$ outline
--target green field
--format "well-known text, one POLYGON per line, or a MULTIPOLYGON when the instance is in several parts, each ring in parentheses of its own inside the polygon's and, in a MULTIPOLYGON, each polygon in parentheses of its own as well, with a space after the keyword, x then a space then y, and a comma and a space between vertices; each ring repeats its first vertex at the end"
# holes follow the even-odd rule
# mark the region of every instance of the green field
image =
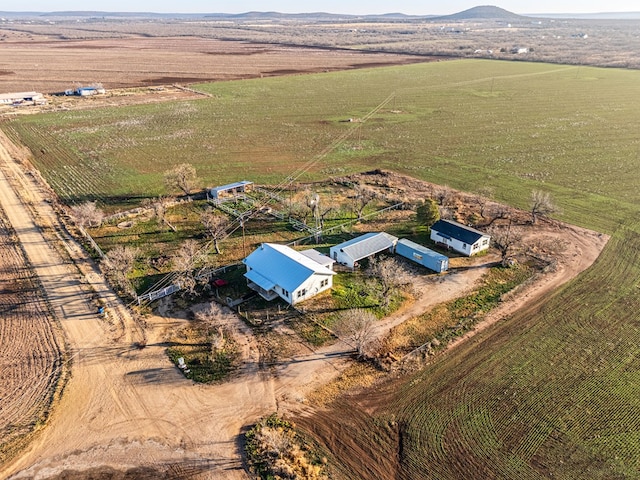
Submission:
MULTIPOLYGON (((537 308, 526 310, 430 365, 391 395, 388 408, 372 417, 357 412, 341 429, 375 459, 397 455, 397 470, 387 478, 419 479, 500 478, 640 478, 640 223, 640 71, 470 60, 294 77, 275 78, 200 85, 214 97, 198 101, 30 116, 0 125, 10 135, 21 138, 35 153, 35 164, 69 202, 95 198, 114 206, 162 192, 162 172, 175 163, 190 162, 196 166, 205 186, 243 179, 276 184, 308 162, 316 160, 301 178, 306 180, 377 168, 387 168, 470 192, 492 185, 496 198, 525 209, 532 189, 552 192, 563 220, 614 235, 596 264, 537 308), (364 117, 393 93, 394 97, 365 123, 344 121, 364 117), (351 130, 343 142, 335 142, 351 130)), ((363 478, 354 462, 365 462, 347 448, 333 450, 335 463, 344 478, 363 478)))
POLYGON ((178 162, 192 162, 202 179, 202 188, 247 178, 261 183, 278 183, 307 163, 317 160, 300 179, 309 180, 379 167, 397 170, 424 179, 473 192, 486 185, 494 186, 497 198, 525 207, 532 187, 550 190, 563 206, 565 220, 611 232, 635 211, 640 195, 636 180, 640 159, 640 72, 582 67, 468 60, 346 72, 217 83, 197 86, 214 97, 195 101, 26 116, 1 126, 5 131, 22 139, 34 152, 35 162, 63 198, 70 202, 93 198, 115 206, 163 193, 162 173, 178 162), (363 124, 344 120, 363 118, 392 94, 394 98, 363 124), (592 213, 607 211, 607 216, 592 213))

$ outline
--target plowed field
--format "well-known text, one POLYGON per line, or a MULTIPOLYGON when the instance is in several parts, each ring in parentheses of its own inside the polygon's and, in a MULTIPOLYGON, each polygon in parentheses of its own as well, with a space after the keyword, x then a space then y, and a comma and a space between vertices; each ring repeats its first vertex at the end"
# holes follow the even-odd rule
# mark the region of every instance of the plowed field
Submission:
POLYGON ((36 90, 45 93, 63 92, 75 86, 101 83, 106 89, 191 83, 309 73, 429 61, 426 57, 405 55, 260 44, 189 37, 150 37, 135 36, 124 38, 64 40, 35 36, 29 41, 19 36, 11 35, 2 44, 0 66, 0 93, 36 90))
POLYGON ((61 374, 62 350, 57 329, 50 317, 37 280, 30 269, 23 252, 4 216, 4 212, 0 210, 0 400, 0 465, 6 460, 21 442, 39 426, 48 415, 49 407, 61 374))

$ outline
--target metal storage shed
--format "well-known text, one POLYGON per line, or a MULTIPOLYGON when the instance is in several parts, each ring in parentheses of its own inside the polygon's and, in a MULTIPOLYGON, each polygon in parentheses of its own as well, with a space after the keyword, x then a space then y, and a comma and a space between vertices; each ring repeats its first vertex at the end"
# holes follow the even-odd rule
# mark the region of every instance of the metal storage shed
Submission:
POLYGON ((334 246, 330 248, 330 257, 337 262, 351 268, 355 268, 355 263, 362 259, 372 256, 382 251, 387 250, 392 252, 399 238, 383 232, 374 232, 365 234, 350 240, 334 246))
POLYGON ((217 201, 226 198, 233 198, 244 193, 248 191, 250 186, 254 183, 247 180, 216 187, 210 189, 210 194, 212 199, 217 201))
POLYGON ((429 269, 439 273, 444 272, 448 270, 449 261, 448 257, 416 243, 406 239, 400 239, 396 246, 396 253, 417 263, 429 269))

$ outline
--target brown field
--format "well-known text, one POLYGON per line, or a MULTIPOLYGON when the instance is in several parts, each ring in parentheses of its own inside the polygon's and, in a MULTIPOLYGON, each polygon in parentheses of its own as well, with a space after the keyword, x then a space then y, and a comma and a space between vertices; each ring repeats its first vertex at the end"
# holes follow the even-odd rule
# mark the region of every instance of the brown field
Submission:
POLYGON ((8 35, 0 45, 0 93, 31 91, 46 93, 62 92, 75 86, 100 83, 107 89, 192 83, 329 71, 429 61, 425 57, 387 53, 371 53, 355 51, 286 46, 191 37, 161 37, 129 36, 122 38, 62 40, 44 35, 28 35, 4 31, 0 27, 0 36, 8 35))
MULTIPOLYGON (((215 386, 193 385, 169 362, 165 352, 170 333, 186 322, 170 312, 147 318, 147 348, 140 350, 134 344, 137 325, 125 318, 118 336, 113 334, 110 326, 94 315, 94 307, 77 293, 59 295, 56 311, 64 317, 67 298, 80 299, 68 318, 62 318, 71 353, 79 353, 62 401, 54 403, 54 415, 29 449, 11 463, 8 459, 48 417, 62 365, 63 348, 37 283, 8 224, 3 219, 0 223, 1 334, 3 350, 0 356, 0 432, 4 449, 0 451, 0 477, 27 478, 110 478, 248 478, 239 451, 239 436, 246 425, 275 410, 309 414, 306 399, 313 390, 337 376, 347 364, 350 347, 340 344, 295 355, 274 368, 275 375, 261 369, 260 355, 251 334, 242 333, 244 367, 239 376, 228 384, 215 386)), ((90 38, 62 39, 34 26, 27 30, 0 30, 0 92, 35 90, 54 93, 79 84, 101 83, 108 89, 127 88, 315 72, 424 61, 428 57, 295 47, 180 36, 155 37, 126 33, 105 38, 89 33, 90 38)), ((386 402, 386 397, 346 400, 342 417, 318 408, 315 417, 302 416, 299 423, 320 438, 332 453, 347 452, 351 470, 360 472, 360 478, 385 478, 399 470, 396 450, 373 466, 361 463, 374 450, 351 440, 349 426, 366 424, 368 417, 361 405, 374 411, 386 402)), ((572 247, 563 254, 558 271, 539 278, 517 302, 505 305, 503 316, 524 304, 535 303, 588 267, 602 250, 606 239, 583 231, 552 226, 544 233, 569 242, 572 247)), ((473 287, 485 264, 459 274, 449 283, 440 284, 441 291, 425 288, 419 300, 385 324, 387 333, 395 324, 423 311, 447 295, 459 295, 473 287)), ((82 274, 87 283, 98 276, 83 252, 76 251, 76 260, 87 268, 82 274)), ((396 432, 389 430, 386 445, 397 445, 396 432)), ((123 102, 139 102, 140 98, 121 96, 123 102)), ((42 214, 44 202, 33 194, 42 214)), ((44 253, 51 264, 63 262, 44 253)), ((65 280, 71 275, 66 271, 56 275, 65 280)), ((183 95, 171 89, 166 96, 183 95)), ((150 89, 144 96, 161 95, 150 89)), ((70 241, 66 247, 72 250, 78 247, 70 241)))
POLYGON ((19 448, 23 446, 33 432, 44 424, 49 415, 49 407, 62 373, 63 354, 61 334, 56 323, 52 321, 37 278, 33 274, 13 230, 7 221, 4 212, 0 209, 0 335, 3 344, 0 350, 0 439, 0 465, 19 448))

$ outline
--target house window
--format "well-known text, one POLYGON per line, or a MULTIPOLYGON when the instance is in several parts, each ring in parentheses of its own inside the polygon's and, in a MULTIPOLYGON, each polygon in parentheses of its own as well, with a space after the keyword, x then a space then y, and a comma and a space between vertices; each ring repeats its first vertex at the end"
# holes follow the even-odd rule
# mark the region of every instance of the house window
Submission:
POLYGON ((282 288, 282 292, 284 296, 288 298, 289 296, 289 292, 287 290, 283 289, 282 288))
POLYGON ((465 243, 463 243, 463 248, 466 249, 467 248, 467 244, 465 243))
POLYGON ((298 291, 297 296, 298 298, 302 297, 306 295, 306 289, 300 289, 302 290, 298 291))
POLYGON ((489 240, 488 239, 484 239, 482 243, 483 246, 487 245, 489 242, 489 240))
POLYGON ((324 279, 323 281, 322 279, 320 286, 321 288, 324 287, 328 285, 328 279, 324 279))

